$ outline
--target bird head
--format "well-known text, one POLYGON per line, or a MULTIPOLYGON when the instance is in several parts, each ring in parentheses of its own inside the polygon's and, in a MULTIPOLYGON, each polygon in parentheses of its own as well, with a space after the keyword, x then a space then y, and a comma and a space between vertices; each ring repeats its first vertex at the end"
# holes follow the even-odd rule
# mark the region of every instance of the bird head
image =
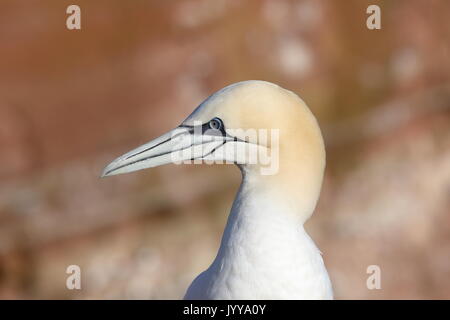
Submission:
POLYGON ((324 164, 324 149, 320 130, 314 117, 305 104, 297 95, 274 84, 263 81, 244 81, 227 86, 210 96, 195 109, 179 126, 163 135, 117 158, 104 169, 102 176, 107 176, 130 172, 171 163, 205 162, 212 163, 236 163, 246 170, 257 171, 263 175, 276 175, 286 167, 296 166, 295 161, 317 160, 319 167, 324 164))

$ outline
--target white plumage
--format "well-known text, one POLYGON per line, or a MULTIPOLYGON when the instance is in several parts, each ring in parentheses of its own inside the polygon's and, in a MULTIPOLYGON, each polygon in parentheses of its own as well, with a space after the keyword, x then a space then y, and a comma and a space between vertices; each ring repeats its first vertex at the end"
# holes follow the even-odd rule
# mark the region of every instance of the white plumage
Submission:
POLYGON ((187 299, 332 299, 332 292, 330 282, 320 252, 303 228, 294 217, 295 212, 289 212, 290 208, 285 207, 282 199, 274 199, 267 195, 251 192, 252 186, 244 177, 243 184, 234 202, 217 257, 211 266, 194 280, 185 297, 187 299))
POLYGON ((118 158, 105 168, 103 176, 117 174, 184 160, 197 159, 236 162, 242 170, 243 180, 231 210, 218 253, 212 265, 194 280, 187 291, 184 299, 333 299, 332 287, 320 252, 302 226, 313 212, 320 192, 325 164, 325 153, 321 132, 314 117, 302 100, 295 94, 271 83, 260 81, 245 81, 226 87, 207 99, 176 129, 118 158), (274 174, 266 175, 261 173, 264 164, 249 162, 249 155, 257 155, 262 151, 276 153, 279 163, 274 174), (279 141, 270 141, 259 138, 251 142, 245 132, 252 129, 279 130, 279 141), (196 128, 213 129, 206 132, 196 128))

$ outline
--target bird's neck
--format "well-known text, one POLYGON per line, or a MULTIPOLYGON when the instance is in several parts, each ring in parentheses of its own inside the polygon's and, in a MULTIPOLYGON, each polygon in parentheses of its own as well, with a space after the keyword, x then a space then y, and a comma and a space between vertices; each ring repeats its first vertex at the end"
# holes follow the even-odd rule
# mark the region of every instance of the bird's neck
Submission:
MULTIPOLYGON (((249 247, 253 246, 257 247, 268 241, 272 246, 277 241, 288 241, 287 237, 293 236, 297 237, 299 233, 305 232, 303 228, 304 216, 308 216, 312 213, 307 210, 312 210, 310 201, 296 201, 289 192, 283 192, 283 189, 275 191, 276 185, 267 180, 265 183, 254 177, 252 173, 249 174, 243 171, 243 180, 233 204, 227 223, 222 240, 221 250, 235 245, 235 243, 242 243, 246 242, 249 247), (303 211, 301 216, 298 211, 303 211), (302 205, 307 207, 302 209, 302 205)), ((316 199, 313 200, 315 206, 316 199)))
POLYGON ((281 198, 270 196, 263 189, 254 189, 251 182, 245 176, 233 205, 222 239, 218 254, 208 273, 219 283, 225 284, 233 293, 240 292, 239 286, 245 283, 245 290, 255 290, 255 292, 242 292, 242 295, 220 296, 230 298, 244 298, 250 296, 257 298, 296 298, 301 299, 326 296, 328 289, 325 294, 322 288, 329 288, 329 280, 319 251, 304 229, 302 224, 292 207, 281 198), (309 287, 310 281, 320 284, 320 287, 309 287))
POLYGON ((272 245, 283 237, 287 237, 289 233, 303 230, 301 221, 288 203, 277 197, 269 190, 265 190, 260 188, 254 188, 252 183, 244 176, 243 180, 233 204, 222 239, 221 250, 236 246, 237 244, 251 248, 252 247, 257 248, 267 242, 272 245))

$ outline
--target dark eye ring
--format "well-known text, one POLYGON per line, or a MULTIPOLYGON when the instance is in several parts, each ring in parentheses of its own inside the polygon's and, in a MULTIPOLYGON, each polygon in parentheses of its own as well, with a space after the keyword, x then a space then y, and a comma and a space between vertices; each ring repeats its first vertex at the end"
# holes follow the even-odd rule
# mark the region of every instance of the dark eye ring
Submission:
POLYGON ((221 119, 217 118, 213 118, 213 119, 209 121, 209 127, 214 130, 221 130, 223 128, 223 124, 221 119))

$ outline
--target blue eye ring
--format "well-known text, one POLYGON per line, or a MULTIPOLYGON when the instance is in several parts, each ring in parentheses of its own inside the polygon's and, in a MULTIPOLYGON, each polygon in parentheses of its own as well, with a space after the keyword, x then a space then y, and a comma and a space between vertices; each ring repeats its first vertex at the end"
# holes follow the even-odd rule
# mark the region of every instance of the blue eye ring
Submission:
POLYGON ((219 131, 223 128, 223 124, 222 120, 216 117, 209 121, 209 127, 214 130, 219 130, 219 131))

